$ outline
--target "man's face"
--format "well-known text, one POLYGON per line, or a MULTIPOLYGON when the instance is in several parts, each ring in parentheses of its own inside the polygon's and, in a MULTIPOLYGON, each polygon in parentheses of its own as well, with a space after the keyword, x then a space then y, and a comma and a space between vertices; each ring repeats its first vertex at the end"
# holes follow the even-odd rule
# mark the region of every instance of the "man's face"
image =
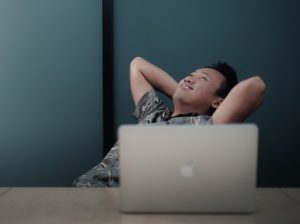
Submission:
POLYGON ((222 74, 215 70, 210 68, 202 68, 193 72, 185 78, 180 81, 174 94, 172 99, 176 100, 182 104, 188 105, 196 109, 199 108, 205 109, 209 109, 213 102, 218 98, 220 98, 216 95, 216 91, 220 88, 222 82, 225 81, 225 77, 222 74))

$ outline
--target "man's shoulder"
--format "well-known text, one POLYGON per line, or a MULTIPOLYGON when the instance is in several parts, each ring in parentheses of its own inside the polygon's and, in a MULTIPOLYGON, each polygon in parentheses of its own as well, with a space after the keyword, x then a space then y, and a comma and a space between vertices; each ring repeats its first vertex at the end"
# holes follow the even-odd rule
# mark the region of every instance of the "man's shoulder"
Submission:
MULTIPOLYGON (((157 113, 164 113, 164 112, 167 108, 167 106, 165 105, 157 94, 156 91, 152 90, 150 90, 143 95, 136 105, 135 112, 134 110, 133 116, 139 120, 139 121, 143 121, 144 120, 148 117, 149 119, 149 116, 156 117, 157 117, 157 113)), ((151 121, 150 123, 156 122, 154 120, 150 119, 151 121)))

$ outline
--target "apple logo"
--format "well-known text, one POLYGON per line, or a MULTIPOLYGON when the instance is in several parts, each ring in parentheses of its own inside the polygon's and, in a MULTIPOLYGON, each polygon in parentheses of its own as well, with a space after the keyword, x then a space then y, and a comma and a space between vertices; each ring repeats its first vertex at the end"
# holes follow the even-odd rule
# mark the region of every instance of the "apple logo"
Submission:
POLYGON ((189 178, 193 177, 195 176, 194 169, 194 164, 193 166, 192 162, 191 162, 181 165, 180 169, 180 173, 182 177, 189 178))

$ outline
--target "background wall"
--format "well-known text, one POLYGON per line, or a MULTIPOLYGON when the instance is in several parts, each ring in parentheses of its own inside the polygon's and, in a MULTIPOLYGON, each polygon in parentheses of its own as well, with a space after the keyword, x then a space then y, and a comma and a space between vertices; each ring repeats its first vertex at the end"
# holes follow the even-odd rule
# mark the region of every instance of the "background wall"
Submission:
MULTIPOLYGON (((73 180, 101 160, 103 139, 102 110, 105 106, 102 100, 102 1, 96 0, 87 1, 81 0, 46 1, 34 0, 0 0, 0 186, 70 186, 73 180)), ((267 88, 264 105, 246 121, 258 123, 260 130, 260 140, 258 170, 258 186, 300 186, 300 160, 299 146, 296 135, 299 123, 298 86, 300 80, 299 76, 300 28, 299 1, 291 0, 284 1, 192 0, 125 0, 115 0, 114 15, 115 82, 114 86, 115 130, 120 124, 136 122, 131 115, 134 109, 129 87, 129 64, 133 57, 142 56, 166 70, 178 80, 197 68, 224 59, 238 70, 240 80, 259 73, 267 84, 267 88)), ((164 98, 170 106, 171 102, 164 98)))
POLYGON ((53 0, 49 1, 33 0, 0 0, 0 186, 70 186, 74 179, 97 163, 102 157, 102 29, 102 6, 101 1, 95 0, 88 1, 82 0, 53 0))
POLYGON ((149 1, 133 0, 115 0, 115 24, 114 28, 115 38, 115 115, 116 121, 115 128, 124 123, 136 123, 131 115, 134 109, 129 87, 129 64, 133 57, 142 56, 166 70, 178 80, 197 68, 221 60, 225 60, 237 69, 240 81, 254 74, 260 74, 265 81, 267 86, 264 105, 246 121, 258 123, 260 129, 260 139, 258 169, 258 186, 300 186, 300 155, 297 134, 299 126, 299 96, 298 91, 300 79, 299 70, 300 59, 299 55, 300 49, 300 13, 299 15, 300 2, 291 0, 285 1, 262 1, 256 0, 248 1, 230 0, 226 1, 216 0, 153 0, 149 1))

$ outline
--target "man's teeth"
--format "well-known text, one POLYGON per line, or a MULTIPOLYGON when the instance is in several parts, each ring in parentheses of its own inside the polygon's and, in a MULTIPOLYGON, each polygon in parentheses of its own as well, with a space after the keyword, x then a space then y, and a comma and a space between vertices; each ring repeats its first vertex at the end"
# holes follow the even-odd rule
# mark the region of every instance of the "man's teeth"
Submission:
POLYGON ((188 86, 184 85, 183 84, 183 88, 188 90, 192 90, 192 88, 188 86))

